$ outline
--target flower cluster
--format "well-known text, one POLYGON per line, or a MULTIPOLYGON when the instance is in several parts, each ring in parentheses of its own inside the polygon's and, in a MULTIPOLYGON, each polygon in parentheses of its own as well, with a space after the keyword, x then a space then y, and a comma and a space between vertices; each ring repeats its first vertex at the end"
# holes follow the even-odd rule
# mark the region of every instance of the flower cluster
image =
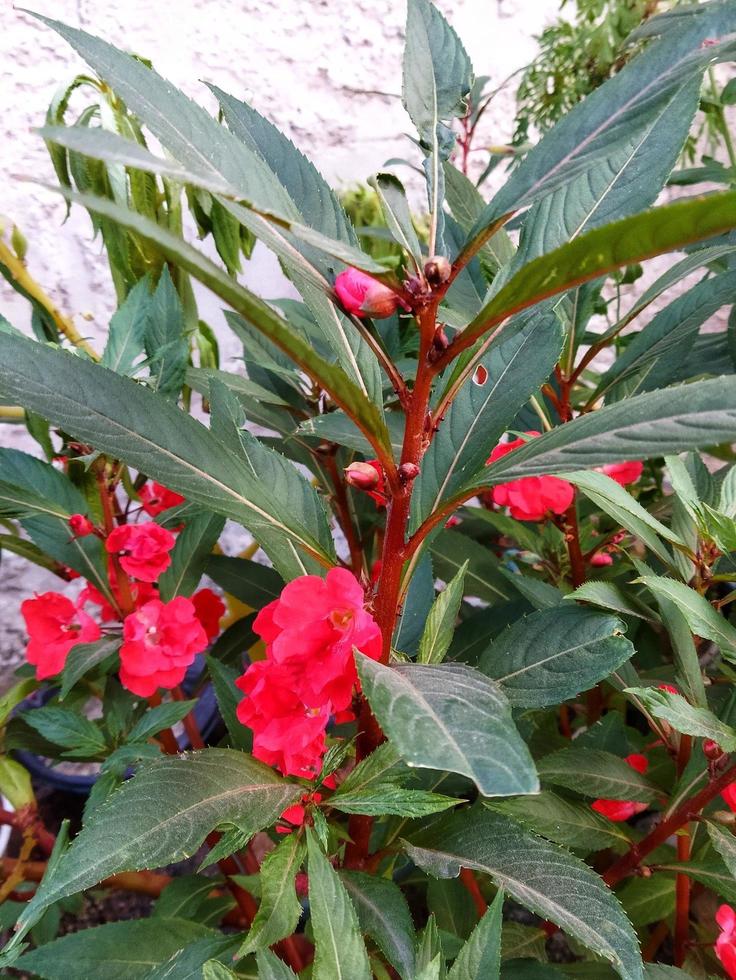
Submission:
POLYGON ((261 610, 252 628, 266 643, 266 659, 252 664, 236 683, 246 696, 238 706, 238 719, 254 731, 253 755, 280 770, 283 774, 315 778, 326 746, 326 728, 331 716, 340 722, 353 718, 351 707, 357 680, 353 649, 377 660, 381 652, 381 631, 366 608, 364 591, 354 575, 346 569, 329 570, 325 579, 310 575, 300 577, 287 584, 279 597, 261 610))
MULTIPOLYGON (((75 645, 99 640, 107 624, 122 622, 122 644, 120 650, 120 681, 125 688, 141 697, 151 696, 160 688, 171 689, 180 684, 193 660, 219 632, 219 623, 225 611, 224 603, 210 588, 201 589, 190 598, 179 596, 166 603, 160 599, 156 581, 171 563, 171 551, 176 541, 176 535, 152 521, 120 524, 107 534, 96 528, 86 516, 78 514, 69 519, 70 533, 76 537, 95 534, 105 539, 105 549, 110 557, 109 587, 105 594, 88 582, 75 600, 56 592, 48 592, 23 602, 21 608, 29 638, 26 653, 27 660, 36 667, 36 676, 40 680, 55 676, 63 670, 69 653, 75 645)), ((157 514, 184 499, 155 483, 153 491, 147 494, 141 491, 144 510, 147 502, 157 514)))

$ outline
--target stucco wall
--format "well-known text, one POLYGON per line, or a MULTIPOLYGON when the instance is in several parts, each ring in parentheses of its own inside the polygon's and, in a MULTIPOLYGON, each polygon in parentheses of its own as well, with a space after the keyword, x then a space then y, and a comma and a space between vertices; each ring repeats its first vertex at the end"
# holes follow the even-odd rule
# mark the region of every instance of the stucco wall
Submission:
MULTIPOLYGON (((405 7, 403 0, 89 0, 35 0, 30 4, 39 12, 87 30, 151 60, 163 75, 214 112, 214 101, 200 80, 207 80, 252 103, 290 135, 336 187, 367 177, 393 156, 410 156, 409 122, 400 103, 402 42, 405 7)), ((0 213, 19 225, 29 240, 29 269, 64 311, 74 316, 79 328, 94 338, 104 329, 114 306, 106 266, 85 214, 76 208, 64 224, 64 207, 56 195, 16 178, 23 174, 55 184, 47 152, 33 128, 43 124, 45 110, 57 87, 84 67, 66 43, 47 28, 0 0, 0 213)), ((486 74, 498 83, 530 60, 536 49, 533 38, 557 12, 558 0, 437 0, 466 43, 477 74, 486 74)), ((56 586, 56 579, 11 556, 3 555, 0 594, 0 689, 24 642, 18 607, 23 596, 56 586)), ((269 255, 257 250, 254 260, 245 266, 243 280, 269 298, 286 294, 286 287, 269 255)), ((513 114, 513 85, 496 100, 484 126, 488 141, 501 142, 510 136, 513 114)), ((0 280, 0 311, 17 327, 28 328, 29 312, 27 304, 0 280)), ((20 427, 0 426, 0 443, 37 451, 20 427)), ((221 323, 217 301, 200 292, 201 313, 216 329, 221 323)), ((226 355, 235 351, 224 342, 226 355)))

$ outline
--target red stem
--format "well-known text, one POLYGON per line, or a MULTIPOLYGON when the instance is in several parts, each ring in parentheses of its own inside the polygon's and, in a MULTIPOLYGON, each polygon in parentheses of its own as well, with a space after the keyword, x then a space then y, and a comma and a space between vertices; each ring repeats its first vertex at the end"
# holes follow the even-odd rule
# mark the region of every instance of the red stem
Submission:
POLYGON ((477 881, 472 870, 468 868, 462 868, 460 872, 460 879, 463 885, 471 896, 473 900, 479 919, 483 917, 488 908, 487 903, 481 892, 477 881))
MULTIPOLYGON (((676 967, 681 967, 686 959, 689 934, 690 901, 691 881, 688 875, 679 872, 676 876, 676 895, 674 945, 674 962, 676 967)), ((692 746, 692 736, 681 734, 676 764, 678 777, 682 776, 690 758, 692 746)), ((677 856, 679 862, 687 863, 690 857, 691 837, 687 823, 682 829, 677 839, 677 856)))

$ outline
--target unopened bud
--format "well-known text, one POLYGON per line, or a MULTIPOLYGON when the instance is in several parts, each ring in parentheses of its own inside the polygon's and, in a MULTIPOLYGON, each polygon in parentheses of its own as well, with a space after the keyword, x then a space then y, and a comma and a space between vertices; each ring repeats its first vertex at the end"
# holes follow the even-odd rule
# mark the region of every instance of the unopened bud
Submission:
POLYGON ((449 339, 443 326, 441 324, 436 330, 432 340, 432 344, 428 353, 428 362, 435 363, 449 347, 450 343, 449 339))
POLYGON ((717 761, 723 754, 723 750, 719 744, 712 739, 705 739, 703 742, 703 752, 706 758, 707 759, 712 762, 717 761))
POLYGON ((398 474, 402 483, 407 483, 414 480, 419 474, 419 468, 416 464, 409 462, 401 464, 398 468, 398 474))
POLYGON ((84 537, 94 533, 94 526, 90 520, 85 516, 81 514, 75 514, 70 516, 68 523, 71 530, 76 537, 84 537))
POLYGON ((360 318, 370 317, 378 319, 390 317, 402 303, 401 298, 394 290, 358 269, 351 267, 338 274, 335 283, 335 292, 340 303, 345 311, 360 318))
POLYGON ((424 274, 429 286, 436 287, 444 283, 449 279, 451 272, 451 265, 447 258, 443 256, 434 256, 427 261, 424 266, 424 274))
POLYGON ((345 470, 345 478, 347 483, 351 486, 364 491, 370 491, 376 489, 380 480, 380 473, 374 466, 369 463, 363 462, 353 462, 345 470))

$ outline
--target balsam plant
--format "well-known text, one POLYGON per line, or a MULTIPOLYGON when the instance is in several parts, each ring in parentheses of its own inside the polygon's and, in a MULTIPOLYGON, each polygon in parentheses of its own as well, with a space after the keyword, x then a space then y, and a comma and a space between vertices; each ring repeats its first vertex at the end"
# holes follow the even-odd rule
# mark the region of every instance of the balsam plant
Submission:
POLYGON ((678 977, 734 970, 736 732, 732 691, 736 633, 729 619, 736 534, 736 385, 731 332, 700 333, 708 318, 733 302, 736 192, 719 192, 652 207, 688 140, 706 72, 736 55, 736 7, 722 0, 679 10, 641 54, 571 111, 531 149, 489 203, 452 163, 453 129, 474 83, 471 62, 451 26, 427 0, 408 0, 403 101, 417 133, 428 193, 427 241, 420 240, 400 180, 386 172, 371 179, 395 246, 385 264, 364 250, 336 197, 310 162, 255 109, 216 88, 222 123, 178 92, 143 62, 86 33, 51 21, 136 122, 128 135, 95 125, 45 126, 43 139, 122 174, 132 168, 199 193, 275 254, 303 300, 267 303, 168 226, 106 193, 62 184, 62 195, 164 257, 167 270, 134 283, 113 322, 101 364, 78 348, 29 340, 3 321, 0 333, 0 398, 47 422, 62 440, 66 468, 4 451, 0 493, 19 539, 66 567, 82 559, 114 615, 95 613, 79 599, 28 600, 29 660, 57 685, 44 708, 9 713, 34 683, 26 680, 1 709, 7 748, 31 745, 29 730, 42 736, 44 755, 101 760, 103 770, 74 841, 64 827, 53 845, 32 806, 23 816, 24 848, 3 888, 18 915, 3 963, 40 976, 109 976, 111 961, 125 977, 385 978, 678 977), (226 322, 242 341, 245 375, 189 363, 173 274, 196 278, 227 303, 226 322), (215 595, 195 609, 202 572, 254 612, 230 625, 209 650, 206 666, 228 734, 207 748, 179 685, 182 672, 222 627, 215 595), (149 919, 106 925, 50 941, 39 923, 100 883, 158 895, 149 919), (608 276, 673 250, 686 253, 632 301, 611 293, 608 276), (244 525, 255 542, 247 558, 213 553, 224 517, 244 525), (42 883, 29 891, 33 844, 50 851, 42 883), (209 427, 180 407, 187 387, 201 394, 209 427), (566 938, 564 962, 551 964, 545 940, 560 930, 566 938), (198 854, 197 871, 173 878, 159 870, 198 854), (181 752, 170 725, 183 720, 193 751, 181 752), (695 271, 701 281, 666 302, 665 293, 695 271), (144 522, 138 507, 173 502, 144 522), (84 714, 90 697, 103 705, 101 720, 84 714))

